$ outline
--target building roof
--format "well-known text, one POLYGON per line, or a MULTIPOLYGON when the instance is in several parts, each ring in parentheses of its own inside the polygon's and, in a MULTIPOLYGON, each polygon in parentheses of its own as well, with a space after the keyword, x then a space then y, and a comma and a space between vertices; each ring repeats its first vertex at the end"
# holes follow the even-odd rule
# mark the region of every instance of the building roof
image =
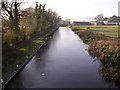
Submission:
POLYGON ((84 22, 74 21, 73 24, 78 25, 91 25, 91 23, 89 22, 84 22))

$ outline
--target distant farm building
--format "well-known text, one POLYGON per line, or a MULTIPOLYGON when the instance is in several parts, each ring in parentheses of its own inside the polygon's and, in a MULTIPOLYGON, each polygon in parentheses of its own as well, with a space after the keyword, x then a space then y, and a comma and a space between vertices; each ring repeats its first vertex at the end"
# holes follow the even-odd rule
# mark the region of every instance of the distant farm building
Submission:
POLYGON ((97 21, 90 21, 91 24, 96 26, 97 25, 97 21))
POLYGON ((104 25, 116 25, 120 24, 120 17, 118 17, 114 15, 115 16, 113 16, 109 18, 105 21, 103 21, 104 25))
POLYGON ((103 23, 106 25, 117 25, 119 23, 115 22, 112 22, 108 21, 103 23))
POLYGON ((73 25, 78 26, 82 26, 89 25, 93 25, 89 22, 81 22, 75 21, 74 20, 73 25))

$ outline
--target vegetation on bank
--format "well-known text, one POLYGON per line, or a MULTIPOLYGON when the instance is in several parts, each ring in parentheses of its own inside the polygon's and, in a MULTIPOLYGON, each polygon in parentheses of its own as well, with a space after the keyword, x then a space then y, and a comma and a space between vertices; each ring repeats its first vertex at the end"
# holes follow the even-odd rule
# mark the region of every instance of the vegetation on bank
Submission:
MULTIPOLYGON (((119 42, 118 43, 119 39, 113 38, 111 37, 113 36, 110 37, 107 35, 94 32, 90 30, 89 29, 89 28, 84 29, 84 30, 80 28, 79 27, 79 31, 78 28, 75 32, 81 37, 82 40, 83 38, 83 42, 89 45, 88 52, 89 50, 90 55, 92 55, 94 57, 98 57, 98 58, 101 62, 99 69, 101 75, 103 79, 105 79, 107 81, 115 83, 116 86, 120 87, 120 57, 119 42)), ((76 26, 75 28, 73 28, 75 31, 76 26)), ((104 30, 104 28, 99 28, 102 29, 104 30)), ((113 27, 115 26, 111 26, 111 28, 113 27)), ((97 30, 99 29, 98 27, 97 30)))
POLYGON ((3 60, 7 60, 2 62, 4 63, 2 63, 3 65, 2 69, 3 77, 4 80, 8 79, 12 74, 14 74, 13 70, 14 71, 16 71, 18 68, 19 66, 20 68, 25 61, 25 59, 26 61, 28 57, 33 53, 41 46, 44 41, 40 41, 36 40, 37 41, 28 40, 23 42, 22 41, 21 45, 20 45, 16 47, 15 48, 7 45, 3 45, 3 60), (4 66, 5 65, 7 66, 4 66))
POLYGON ((33 53, 47 40, 48 40, 49 36, 53 33, 55 29, 57 29, 59 25, 59 21, 61 20, 57 13, 51 10, 46 10, 45 8, 46 4, 43 5, 36 2, 36 4, 35 8, 30 7, 23 10, 19 10, 22 8, 20 7, 22 2, 17 2, 17 0, 14 2, 15 1, 9 2, 2 2, 2 15, 1 13, 2 19, 2 27, 3 33, 2 31, 3 41, 3 45, 2 52, 3 50, 2 57, 2 72, 3 84, 7 81, 18 68, 18 67, 22 66, 22 65, 29 56, 33 53))

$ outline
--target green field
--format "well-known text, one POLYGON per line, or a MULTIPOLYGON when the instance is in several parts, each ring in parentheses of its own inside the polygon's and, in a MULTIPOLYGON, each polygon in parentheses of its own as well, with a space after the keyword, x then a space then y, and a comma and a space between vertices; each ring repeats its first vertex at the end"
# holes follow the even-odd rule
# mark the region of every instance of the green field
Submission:
POLYGON ((115 38, 118 38, 120 33, 118 35, 119 30, 118 26, 74 26, 73 28, 75 29, 86 30, 86 29, 96 33, 104 34, 103 35, 115 38))

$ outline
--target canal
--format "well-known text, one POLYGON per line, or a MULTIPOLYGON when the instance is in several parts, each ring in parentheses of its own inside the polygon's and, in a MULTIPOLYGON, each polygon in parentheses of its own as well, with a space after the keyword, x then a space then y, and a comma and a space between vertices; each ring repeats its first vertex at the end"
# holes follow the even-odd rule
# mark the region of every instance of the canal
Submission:
POLYGON ((27 65, 19 74, 19 75, 15 77, 11 83, 9 84, 9 88, 110 88, 115 87, 113 84, 105 81, 101 77, 98 69, 100 65, 100 62, 98 61, 94 62, 93 63, 94 59, 87 51, 88 45, 84 44, 82 40, 69 28, 65 27, 60 27, 54 34, 46 44, 32 59, 27 65))

